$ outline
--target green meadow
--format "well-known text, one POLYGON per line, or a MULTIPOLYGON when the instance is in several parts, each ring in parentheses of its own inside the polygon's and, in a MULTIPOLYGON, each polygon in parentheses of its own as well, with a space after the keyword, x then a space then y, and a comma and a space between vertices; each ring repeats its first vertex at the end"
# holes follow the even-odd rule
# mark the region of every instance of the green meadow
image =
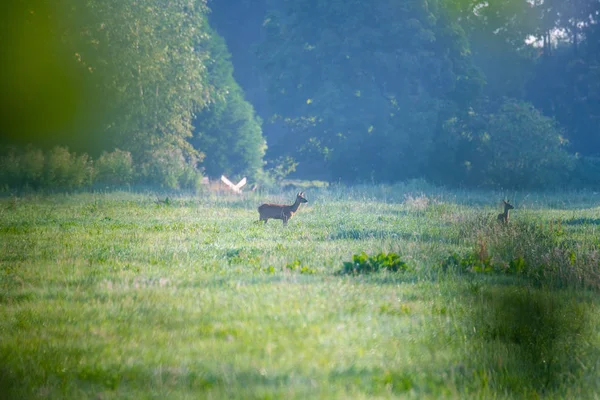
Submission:
POLYGON ((164 399, 232 398, 249 399, 308 398, 346 399, 377 398, 598 398, 600 394, 600 238, 600 196, 590 192, 564 193, 508 193, 515 207, 507 227, 496 222, 504 192, 448 191, 416 182, 401 185, 309 188, 304 191, 308 200, 285 228, 277 219, 259 225, 257 207, 263 202, 292 203, 295 192, 234 195, 119 192, 6 196, 0 199, 0 399, 164 399), (404 267, 396 271, 382 263, 375 272, 363 268, 367 255, 372 261, 379 254, 397 254, 404 267))

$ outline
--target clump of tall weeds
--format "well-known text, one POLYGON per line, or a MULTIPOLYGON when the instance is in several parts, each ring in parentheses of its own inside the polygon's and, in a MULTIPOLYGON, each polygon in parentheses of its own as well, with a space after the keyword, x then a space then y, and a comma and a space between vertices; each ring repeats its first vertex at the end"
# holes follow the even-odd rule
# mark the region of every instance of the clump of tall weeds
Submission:
POLYGON ((594 344, 594 327, 596 307, 589 300, 589 290, 596 291, 600 289, 600 254, 595 245, 581 243, 571 240, 561 221, 537 222, 513 221, 508 225, 479 219, 470 221, 471 226, 461 227, 471 235, 466 238, 471 243, 471 249, 464 253, 454 253, 442 261, 442 270, 468 275, 463 298, 464 321, 457 328, 469 344, 465 356, 465 364, 470 365, 482 384, 498 393, 529 397, 550 396, 569 397, 569 390, 594 375, 598 351, 594 344), (511 275, 523 278, 506 285, 487 285, 475 278, 481 274, 511 275))
POLYGON ((559 287, 568 287, 600 289, 600 251, 596 248, 568 240, 561 221, 551 221, 547 223, 521 222, 512 222, 509 226, 496 223, 480 224, 472 227, 471 233, 474 244, 472 250, 464 254, 454 253, 442 262, 442 269, 463 272, 491 272, 522 276, 530 279, 537 284, 559 287))

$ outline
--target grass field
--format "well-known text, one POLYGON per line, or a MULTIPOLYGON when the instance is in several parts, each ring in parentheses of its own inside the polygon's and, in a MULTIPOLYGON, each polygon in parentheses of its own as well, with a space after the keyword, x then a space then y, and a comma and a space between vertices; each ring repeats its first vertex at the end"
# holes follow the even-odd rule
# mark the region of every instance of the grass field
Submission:
POLYGON ((599 261, 600 197, 592 193, 510 194, 515 206, 508 228, 496 223, 502 193, 445 191, 419 183, 392 186, 335 187, 305 190, 309 201, 284 229, 280 220, 258 225, 256 208, 262 201, 290 203, 295 193, 278 194, 256 193, 242 197, 213 195, 170 195, 167 202, 156 202, 157 195, 126 192, 9 196, 0 199, 0 398, 140 399, 145 398, 419 398, 600 398, 600 334, 599 261), (360 274, 339 273, 354 254, 395 253, 409 266, 409 271, 360 274))

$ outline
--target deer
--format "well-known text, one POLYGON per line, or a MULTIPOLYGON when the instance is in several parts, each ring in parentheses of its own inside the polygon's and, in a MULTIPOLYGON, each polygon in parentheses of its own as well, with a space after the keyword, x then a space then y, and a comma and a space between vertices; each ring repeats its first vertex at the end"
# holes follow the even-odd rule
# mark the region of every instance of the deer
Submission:
POLYGON ((265 225, 269 219, 281 219, 285 227, 288 222, 298 210, 301 204, 309 202, 304 196, 304 192, 299 192, 296 197, 295 203, 291 205, 287 205, 271 204, 265 203, 258 207, 259 217, 259 221, 256 222, 264 221, 265 225))
POLYGON ((499 223, 508 224, 509 220, 509 210, 514 209, 513 205, 508 202, 510 201, 503 200, 504 209, 503 213, 498 214, 497 219, 499 223))

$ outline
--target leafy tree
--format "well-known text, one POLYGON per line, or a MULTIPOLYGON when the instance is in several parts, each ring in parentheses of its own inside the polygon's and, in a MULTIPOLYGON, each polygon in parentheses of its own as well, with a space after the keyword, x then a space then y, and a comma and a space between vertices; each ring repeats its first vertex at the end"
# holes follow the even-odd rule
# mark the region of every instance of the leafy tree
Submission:
MULTIPOLYGON (((68 89, 42 92, 44 96, 54 95, 57 110, 73 109, 78 111, 67 114, 48 129, 43 129, 44 122, 53 120, 49 116, 51 112, 44 108, 45 114, 31 116, 38 122, 31 129, 40 129, 42 133, 30 136, 35 142, 62 143, 78 142, 85 151, 95 154, 118 147, 131 153, 136 163, 146 162, 154 150, 163 146, 174 146, 182 150, 190 163, 198 156, 197 151, 185 140, 191 136, 193 112, 205 106, 210 99, 211 89, 206 80, 207 53, 199 50, 205 40, 208 27, 205 15, 207 9, 204 1, 114 0, 57 0, 50 6, 45 1, 32 1, 18 7, 23 14, 23 23, 15 28, 15 34, 20 35, 19 27, 26 33, 22 36, 35 35, 42 43, 39 64, 52 66, 53 70, 66 67, 62 74, 75 77, 62 79, 68 89), (69 138, 59 134, 62 130, 74 132, 69 138)), ((19 83, 13 85, 16 92, 27 89, 27 78, 36 77, 37 68, 28 68, 23 73, 14 75, 19 83)), ((32 107, 31 112, 36 113, 36 103, 25 99, 22 108, 32 107)), ((20 50, 24 53, 37 50, 33 43, 25 42, 28 47, 20 50)), ((51 73, 42 76, 52 78, 51 73)))
POLYGON ((282 126, 286 127, 285 138, 277 150, 282 155, 294 155, 299 161, 299 171, 309 164, 330 172, 325 178, 352 180, 397 180, 419 175, 428 161, 428 156, 440 122, 459 108, 465 107, 477 94, 481 85, 481 77, 470 61, 467 42, 459 25, 453 22, 440 2, 378 0, 374 2, 352 1, 287 0, 279 3, 282 12, 273 13, 266 23, 265 42, 261 45, 260 56, 272 105, 282 126))
POLYGON ((131 152, 135 159, 142 160, 155 148, 165 145, 173 145, 190 154, 195 152, 184 140, 191 136, 193 112, 205 106, 210 94, 210 87, 207 83, 204 65, 209 55, 197 46, 206 40, 207 22, 204 14, 206 10, 203 2, 149 0, 142 2, 132 0, 118 1, 106 1, 88 0, 84 6, 73 6, 78 16, 82 14, 86 17, 74 37, 79 40, 74 44, 78 63, 89 71, 93 78, 110 101, 105 104, 108 118, 103 128, 109 135, 114 137, 117 147, 131 152))
POLYGON ((195 117, 194 124, 196 131, 190 142, 197 148, 207 154, 202 164, 208 176, 217 177, 223 174, 230 176, 247 175, 254 178, 262 169, 266 145, 262 133, 260 120, 255 114, 252 105, 245 101, 243 91, 233 78, 233 69, 228 52, 223 39, 215 32, 211 31, 211 38, 207 45, 210 61, 207 65, 208 82, 216 91, 215 99, 195 117))
POLYGON ((498 101, 505 97, 523 98, 525 91, 525 83, 532 71, 538 51, 526 41, 537 33, 536 12, 531 3, 523 0, 497 0, 493 1, 477 0, 453 0, 447 2, 453 16, 458 20, 465 31, 470 45, 473 61, 485 76, 486 84, 484 88, 483 95, 491 99, 498 101))
POLYGON ((494 111, 480 114, 472 111, 464 118, 455 118, 448 120, 444 127, 444 135, 437 144, 437 179, 462 185, 511 188, 550 187, 564 182, 573 168, 573 160, 566 151, 566 141, 555 121, 543 115, 530 104, 516 100, 507 100, 494 111))
POLYGON ((600 41, 600 31, 597 18, 600 12, 600 4, 594 1, 584 0, 557 2, 553 0, 537 5, 541 15, 546 16, 538 23, 548 32, 542 39, 543 49, 531 78, 527 84, 527 99, 541 109, 548 115, 553 115, 565 127, 566 135, 571 140, 573 150, 587 156, 600 156, 600 41))

